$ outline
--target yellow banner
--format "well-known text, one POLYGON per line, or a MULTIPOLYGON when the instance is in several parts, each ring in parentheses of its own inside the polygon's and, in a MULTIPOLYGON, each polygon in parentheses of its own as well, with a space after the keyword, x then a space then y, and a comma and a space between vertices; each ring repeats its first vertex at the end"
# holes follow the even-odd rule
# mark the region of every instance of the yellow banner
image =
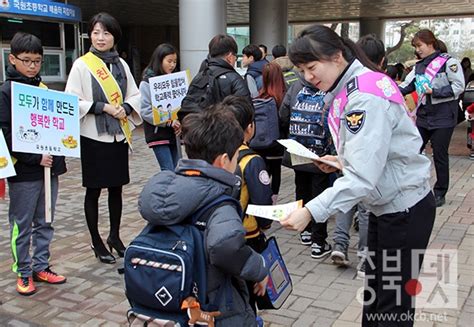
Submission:
MULTIPOLYGON (((81 57, 81 58, 86 64, 89 70, 101 87, 103 91, 106 96, 109 103, 117 107, 121 106, 123 103, 123 96, 120 88, 114 77, 112 75, 108 68, 101 59, 89 51, 88 53, 81 57)), ((132 135, 129 123, 127 117, 120 120, 120 124, 122 131, 131 150, 132 150, 132 135)))

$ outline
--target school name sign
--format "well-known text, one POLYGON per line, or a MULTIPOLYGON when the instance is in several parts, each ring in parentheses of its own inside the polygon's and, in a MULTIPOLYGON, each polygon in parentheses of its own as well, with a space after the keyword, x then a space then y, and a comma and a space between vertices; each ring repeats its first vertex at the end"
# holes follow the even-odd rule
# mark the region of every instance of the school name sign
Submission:
POLYGON ((12 83, 12 144, 13 150, 19 152, 58 155, 80 158, 80 133, 78 99, 77 96, 60 92, 18 83, 12 83))

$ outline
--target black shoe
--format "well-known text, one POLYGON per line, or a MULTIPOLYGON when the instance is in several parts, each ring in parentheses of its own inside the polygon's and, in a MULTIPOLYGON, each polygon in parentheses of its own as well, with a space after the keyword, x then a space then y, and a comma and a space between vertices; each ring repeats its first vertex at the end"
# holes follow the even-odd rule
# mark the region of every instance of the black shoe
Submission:
POLYGON ((330 254, 332 249, 331 245, 326 242, 322 245, 318 245, 317 243, 312 243, 311 248, 311 257, 315 259, 319 259, 324 257, 330 254))
POLYGON ((117 253, 120 258, 124 257, 125 247, 121 240, 119 239, 116 241, 112 241, 112 240, 109 236, 107 239, 107 243, 109 247, 110 252, 112 253, 112 249, 114 249, 117 253))
POLYGON ((332 249, 331 255, 330 257, 333 263, 334 264, 340 266, 345 266, 349 265, 348 252, 347 248, 340 244, 336 243, 333 250, 332 249))
POLYGON ((436 207, 440 207, 444 205, 446 201, 445 202, 445 197, 443 196, 436 196, 435 199, 436 203, 436 207))
POLYGON ((116 261, 115 257, 102 245, 101 248, 104 248, 100 251, 91 244, 91 249, 92 249, 94 253, 96 258, 97 258, 103 263, 110 264, 114 264, 116 261))

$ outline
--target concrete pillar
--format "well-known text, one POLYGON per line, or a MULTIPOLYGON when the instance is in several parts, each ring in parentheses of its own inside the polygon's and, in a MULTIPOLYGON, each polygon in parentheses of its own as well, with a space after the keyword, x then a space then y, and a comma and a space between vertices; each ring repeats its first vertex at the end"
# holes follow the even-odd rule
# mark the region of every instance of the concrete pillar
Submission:
POLYGON ((250 42, 253 44, 264 44, 267 46, 269 55, 271 55, 271 51, 274 46, 278 44, 283 44, 286 48, 287 44, 288 18, 287 11, 287 0, 249 0, 250 34, 250 42))
POLYGON ((376 18, 365 18, 361 17, 360 20, 360 31, 359 35, 362 36, 369 34, 375 34, 376 37, 381 40, 384 41, 384 32, 385 34, 384 25, 384 21, 380 19, 376 18))
POLYGON ((212 37, 218 34, 225 34, 226 30, 226 1, 218 0, 179 0, 179 27, 180 49, 180 60, 182 69, 189 69, 193 77, 198 71, 201 63, 206 57, 208 53, 208 44, 212 37))

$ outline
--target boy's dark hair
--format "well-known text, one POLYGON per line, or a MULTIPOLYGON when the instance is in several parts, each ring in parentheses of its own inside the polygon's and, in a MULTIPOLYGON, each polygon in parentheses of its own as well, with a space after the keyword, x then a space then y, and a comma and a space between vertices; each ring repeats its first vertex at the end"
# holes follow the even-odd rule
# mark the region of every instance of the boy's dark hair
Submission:
POLYGON ((229 95, 222 101, 222 105, 223 105, 231 112, 232 112, 235 118, 238 122, 244 131, 254 120, 254 116, 255 114, 253 106, 249 99, 246 97, 237 96, 233 95, 229 95))
POLYGON ((163 59, 168 55, 177 54, 177 50, 172 45, 167 43, 164 43, 157 46, 154 51, 150 59, 149 63, 146 67, 143 72, 143 76, 147 75, 147 70, 150 69, 158 76, 160 75, 164 75, 165 73, 162 66, 163 59))
POLYGON ((34 35, 28 33, 20 32, 16 32, 11 41, 10 46, 11 54, 16 56, 22 53, 29 53, 43 55, 43 49, 42 44, 40 39, 34 35))
POLYGON ((261 60, 263 55, 261 51, 257 45, 253 44, 250 44, 243 48, 242 53, 242 54, 247 56, 248 57, 253 56, 255 62, 261 60))
POLYGON ((95 15, 90 19, 88 29, 88 34, 90 38, 95 25, 100 22, 104 29, 112 34, 114 38, 114 46, 118 43, 122 36, 122 31, 120 26, 118 22, 114 17, 109 14, 105 12, 102 12, 95 15))
MULTIPOLYGON (((258 46, 259 48, 263 48, 265 53, 268 53, 268 49, 266 45, 262 44, 259 44, 258 46)), ((263 54, 262 55, 263 57, 263 54)))
POLYGON ((285 46, 281 45, 275 45, 272 50, 272 55, 274 58, 275 59, 281 57, 286 56, 287 51, 286 50, 285 46))
POLYGON ((394 65, 388 65, 386 70, 386 74, 392 79, 395 81, 397 80, 398 71, 396 66, 394 65))
POLYGON ((182 128, 183 138, 185 149, 189 159, 200 159, 212 164, 219 155, 226 153, 231 159, 243 142, 243 131, 233 114, 223 104, 217 104, 209 107, 204 111, 187 115, 183 121, 182 128))
POLYGON ((213 37, 210 41, 208 46, 209 50, 209 54, 211 58, 220 57, 224 56, 230 52, 236 55, 238 50, 237 42, 229 35, 220 34, 213 37))
POLYGON ((358 40, 356 44, 362 49, 367 56, 374 64, 378 65, 383 66, 382 61, 385 55, 385 50, 384 43, 373 34, 369 34, 362 37, 358 40))

